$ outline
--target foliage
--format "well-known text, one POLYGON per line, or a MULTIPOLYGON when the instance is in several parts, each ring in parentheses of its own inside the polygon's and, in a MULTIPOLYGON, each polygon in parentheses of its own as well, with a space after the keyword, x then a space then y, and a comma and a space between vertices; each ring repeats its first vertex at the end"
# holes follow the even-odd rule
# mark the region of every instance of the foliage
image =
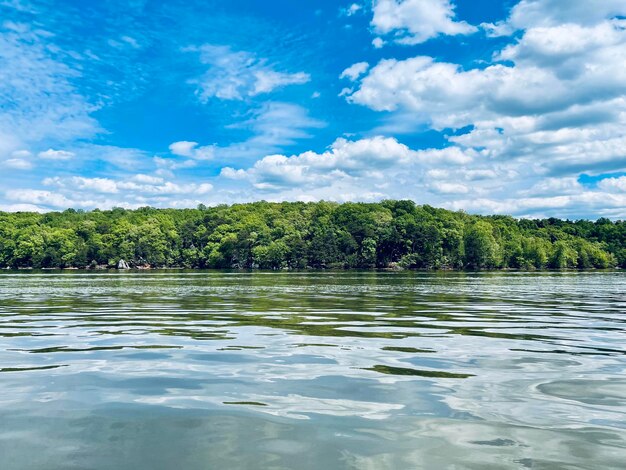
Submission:
POLYGON ((51 268, 113 266, 122 258, 132 266, 255 269, 356 268, 383 268, 393 266, 417 269, 578 269, 626 267, 626 223, 607 219, 571 221, 555 219, 533 220, 499 216, 486 217, 416 205, 410 201, 389 201, 377 203, 257 203, 210 207, 200 206, 196 209, 157 209, 146 207, 135 210, 81 211, 69 210, 59 213, 0 213, 0 267, 21 268, 51 268))

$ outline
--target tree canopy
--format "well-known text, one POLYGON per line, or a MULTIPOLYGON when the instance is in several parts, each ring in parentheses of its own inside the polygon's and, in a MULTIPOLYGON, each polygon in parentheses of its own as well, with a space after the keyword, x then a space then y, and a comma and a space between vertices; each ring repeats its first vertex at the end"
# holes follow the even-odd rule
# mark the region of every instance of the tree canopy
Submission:
POLYGON ((506 216, 480 216, 417 205, 411 201, 386 200, 379 203, 275 203, 261 202, 190 209, 158 209, 146 207, 135 210, 122 209, 83 211, 69 210, 42 214, 21 212, 0 214, 0 267, 17 268, 52 268, 114 266, 123 258, 132 266, 248 269, 335 269, 399 267, 413 269, 521 269, 528 270, 626 267, 626 222, 605 219, 571 221, 552 218, 543 220, 517 219, 506 216))

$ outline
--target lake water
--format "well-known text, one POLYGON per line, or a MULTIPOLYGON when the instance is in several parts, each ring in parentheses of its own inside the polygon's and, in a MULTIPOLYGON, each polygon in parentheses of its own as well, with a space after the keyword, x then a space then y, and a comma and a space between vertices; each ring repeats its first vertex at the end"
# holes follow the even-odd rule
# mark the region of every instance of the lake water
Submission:
POLYGON ((0 273, 0 470, 56 469, 434 469, 623 469, 626 465, 626 273, 503 273, 463 274, 344 272, 300 273, 146 272, 0 273))

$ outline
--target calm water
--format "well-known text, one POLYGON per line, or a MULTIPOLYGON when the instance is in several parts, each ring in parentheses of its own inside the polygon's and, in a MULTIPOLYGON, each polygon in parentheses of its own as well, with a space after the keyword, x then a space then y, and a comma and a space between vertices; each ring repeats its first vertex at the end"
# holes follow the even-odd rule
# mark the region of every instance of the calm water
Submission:
POLYGON ((0 273, 0 469, 338 469, 490 468, 585 469, 624 469, 626 464, 626 273, 502 274, 148 272, 136 273, 4 273, 0 273))

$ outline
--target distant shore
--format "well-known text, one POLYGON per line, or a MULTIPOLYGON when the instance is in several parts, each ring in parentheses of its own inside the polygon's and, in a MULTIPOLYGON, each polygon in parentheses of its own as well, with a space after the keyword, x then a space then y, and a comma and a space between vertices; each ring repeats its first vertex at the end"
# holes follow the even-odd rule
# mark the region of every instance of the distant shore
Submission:
POLYGON ((134 210, 121 209, 84 211, 69 210, 51 213, 0 213, 0 266, 15 268, 87 268, 96 270, 114 267, 141 269, 168 268, 201 269, 249 269, 293 271, 311 269, 368 269, 452 271, 603 269, 626 266, 626 223, 607 219, 570 221, 553 218, 536 220, 514 218, 507 216, 482 216, 440 209, 404 200, 388 200, 377 203, 275 203, 261 202, 189 209, 158 209, 147 207, 134 210))

